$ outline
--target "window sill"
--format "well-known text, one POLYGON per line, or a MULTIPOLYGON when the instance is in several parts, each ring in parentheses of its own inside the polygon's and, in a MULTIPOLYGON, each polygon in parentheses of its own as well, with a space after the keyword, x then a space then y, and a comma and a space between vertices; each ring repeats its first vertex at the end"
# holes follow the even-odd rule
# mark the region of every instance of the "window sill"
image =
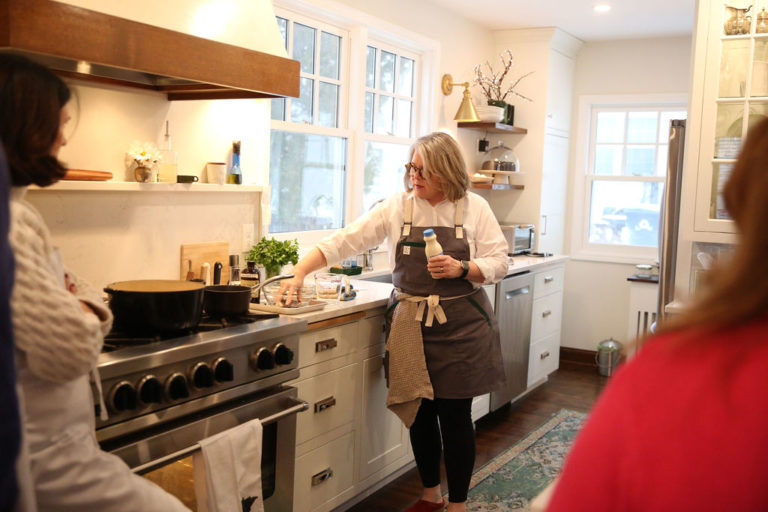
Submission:
POLYGON ((635 257, 631 256, 597 254, 590 254, 583 253, 579 254, 574 254, 570 256, 570 260, 575 261, 598 263, 619 264, 625 264, 634 266, 640 264, 651 264, 655 263, 655 260, 641 255, 635 257))

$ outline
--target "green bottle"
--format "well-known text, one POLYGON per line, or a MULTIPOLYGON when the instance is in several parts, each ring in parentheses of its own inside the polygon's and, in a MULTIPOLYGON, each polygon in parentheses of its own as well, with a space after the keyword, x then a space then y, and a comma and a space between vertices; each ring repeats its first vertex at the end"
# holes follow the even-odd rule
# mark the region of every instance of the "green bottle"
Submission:
POLYGON ((241 141, 233 141, 233 149, 232 166, 229 172, 228 176, 227 183, 232 184, 242 184, 242 178, 240 166, 240 153, 241 141))

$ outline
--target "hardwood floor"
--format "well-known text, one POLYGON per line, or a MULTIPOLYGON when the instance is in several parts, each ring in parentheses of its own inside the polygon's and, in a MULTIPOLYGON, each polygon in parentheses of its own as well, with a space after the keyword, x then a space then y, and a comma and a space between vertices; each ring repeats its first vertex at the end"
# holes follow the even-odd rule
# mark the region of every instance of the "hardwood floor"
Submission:
MULTIPOLYGON (((550 376, 547 382, 514 404, 505 406, 479 420, 476 426, 476 454, 475 469, 481 467, 497 455, 507 449, 562 408, 586 412, 591 408, 608 379, 599 375, 594 367, 562 362, 561 368, 550 376)), ((404 510, 420 497, 421 485, 418 474, 414 468, 347 511, 352 512, 395 512, 404 510)), ((442 488, 447 490, 444 474, 442 488)))

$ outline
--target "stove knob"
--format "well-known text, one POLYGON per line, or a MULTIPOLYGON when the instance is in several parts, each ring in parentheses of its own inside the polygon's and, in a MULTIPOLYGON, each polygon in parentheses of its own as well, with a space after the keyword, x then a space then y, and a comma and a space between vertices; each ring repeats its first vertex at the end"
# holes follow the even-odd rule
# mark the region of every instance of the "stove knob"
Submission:
POLYGON ((278 343, 273 350, 275 361, 278 365, 288 365, 293 361, 294 357, 294 352, 282 343, 278 343))
POLYGON ((163 396, 163 386, 159 379, 153 375, 145 375, 140 381, 137 387, 139 398, 142 403, 147 405, 153 403, 161 403, 163 396))
POLYGON ((208 364, 203 362, 199 362, 191 369, 190 374, 191 380, 195 388, 199 389, 211 387, 214 385, 214 376, 213 372, 208 364))
POLYGON ((109 403, 114 412, 122 412, 128 410, 136 409, 138 405, 137 400, 137 394, 133 385, 126 381, 121 381, 112 388, 109 398, 109 403))
POLYGON ((169 400, 176 400, 189 397, 189 391, 186 379, 183 374, 177 372, 169 376, 165 384, 165 391, 166 395, 169 400))
POLYGON ((250 364, 253 369, 257 371, 260 370, 270 370, 275 368, 275 361, 274 356, 270 350, 262 347, 250 355, 250 364))
POLYGON ((221 382, 229 382, 234 380, 234 365, 226 359, 221 357, 214 361, 213 365, 214 376, 216 381, 221 382))

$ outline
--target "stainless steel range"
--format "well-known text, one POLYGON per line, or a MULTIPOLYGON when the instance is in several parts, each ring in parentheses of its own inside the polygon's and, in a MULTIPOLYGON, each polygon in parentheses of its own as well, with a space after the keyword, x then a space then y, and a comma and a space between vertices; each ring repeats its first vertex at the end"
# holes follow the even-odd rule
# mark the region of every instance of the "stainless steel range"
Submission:
MULTIPOLYGON (((121 457, 133 470, 158 482, 153 473, 179 471, 178 466, 191 465, 183 460, 198 449, 198 441, 258 417, 263 424, 262 473, 265 508, 271 511, 291 511, 296 422, 295 414, 307 408, 307 403, 297 398, 297 390, 283 384, 299 376, 297 367, 299 336, 307 327, 306 321, 282 317, 268 318, 252 316, 234 321, 202 321, 197 332, 162 340, 125 338, 113 333, 105 340, 105 352, 100 355, 98 367, 109 418, 101 421, 97 404, 96 436, 102 448, 121 457)), ((162 486, 188 503, 195 490, 170 488, 161 482, 162 486)), ((94 387, 95 404, 99 400, 94 387)))

